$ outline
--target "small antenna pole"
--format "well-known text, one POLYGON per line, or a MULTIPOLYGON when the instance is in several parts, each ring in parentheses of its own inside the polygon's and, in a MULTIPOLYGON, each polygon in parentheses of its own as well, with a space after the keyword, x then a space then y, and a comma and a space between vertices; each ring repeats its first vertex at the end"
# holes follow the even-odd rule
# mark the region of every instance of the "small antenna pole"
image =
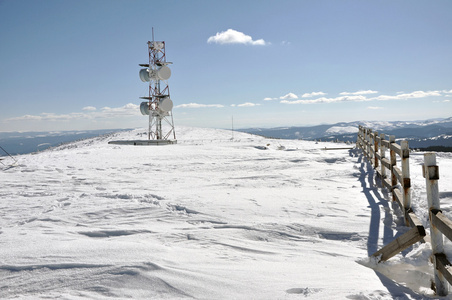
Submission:
POLYGON ((232 117, 232 126, 231 130, 232 136, 232 141, 234 138, 234 129, 233 118, 233 114, 232 117))

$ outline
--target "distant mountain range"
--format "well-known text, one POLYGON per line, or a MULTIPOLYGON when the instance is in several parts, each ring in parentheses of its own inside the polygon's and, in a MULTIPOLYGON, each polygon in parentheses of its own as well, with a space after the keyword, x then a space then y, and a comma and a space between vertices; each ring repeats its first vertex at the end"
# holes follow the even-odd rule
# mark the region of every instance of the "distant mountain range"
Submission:
POLYGON ((114 132, 125 130, 126 129, 110 129, 108 130, 99 130, 77 131, 64 131, 42 132, 0 132, 0 145, 4 150, 0 149, 0 156, 6 156, 5 150, 12 155, 31 153, 44 150, 48 148, 57 146, 61 144, 83 139, 94 137, 114 132))
MULTIPOLYGON (((422 149, 426 149, 434 151, 441 151, 437 146, 444 147, 450 152, 452 149, 452 117, 445 119, 434 119, 422 121, 416 121, 408 122, 404 121, 384 122, 363 121, 349 122, 350 123, 343 122, 334 124, 303 127, 252 128, 235 130, 237 131, 249 133, 272 138, 313 140, 330 141, 356 142, 357 133, 359 125, 361 125, 384 134, 385 132, 386 136, 395 135, 396 140, 408 139, 410 148, 422 149)), ((111 129, 109 130, 69 131, 41 132, 0 132, 0 146, 4 148, 11 155, 31 153, 44 150, 48 148, 58 146, 60 144, 130 129, 111 129)), ((4 156, 8 155, 4 151, 0 149, 0 156, 4 156)))
POLYGON ((356 142, 357 132, 360 125, 385 134, 387 136, 394 135, 398 141, 404 139, 409 140, 410 148, 425 148, 437 146, 452 147, 452 117, 444 119, 433 119, 421 121, 414 121, 410 122, 404 121, 383 122, 371 121, 359 121, 346 123, 344 122, 334 124, 303 127, 254 128, 242 129, 240 131, 267 137, 287 139, 298 139, 311 140, 332 141, 337 140, 347 142, 356 142))

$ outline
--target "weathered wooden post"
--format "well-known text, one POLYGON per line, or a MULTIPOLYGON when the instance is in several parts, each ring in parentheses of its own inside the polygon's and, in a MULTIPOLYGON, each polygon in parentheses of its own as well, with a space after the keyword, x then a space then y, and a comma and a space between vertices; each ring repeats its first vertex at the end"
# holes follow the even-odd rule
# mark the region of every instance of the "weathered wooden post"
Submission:
POLYGON ((379 164, 378 157, 379 143, 379 136, 377 131, 375 131, 373 136, 374 138, 374 168, 378 168, 379 164))
POLYGON ((374 149, 374 134, 372 130, 373 129, 369 129, 369 156, 370 164, 373 164, 374 160, 374 156, 375 156, 373 151, 374 149))
POLYGON ((391 189, 393 197, 393 201, 395 200, 394 189, 397 184, 397 178, 394 171, 394 166, 396 166, 396 152, 392 149, 391 144, 395 143, 395 137, 396 136, 392 135, 389 137, 390 147, 390 159, 391 169, 390 167, 391 173, 391 189))
POLYGON ((363 151, 365 156, 367 157, 367 152, 366 154, 367 148, 366 142, 367 138, 367 128, 363 128, 363 142, 362 149, 363 151))
POLYGON ((361 136, 360 143, 361 149, 364 153, 365 152, 364 149, 365 151, 364 144, 365 146, 364 140, 365 142, 365 128, 363 127, 361 127, 361 136))
POLYGON ((437 295, 444 296, 448 294, 448 287, 446 279, 441 272, 439 272, 437 265, 437 255, 444 253, 443 236, 437 227, 432 223, 432 211, 440 210, 438 182, 439 176, 439 169, 436 163, 436 153, 429 152, 424 154, 424 159, 423 172, 426 179, 426 187, 429 210, 430 222, 430 231, 433 254, 434 270, 436 290, 437 295))
POLYGON ((361 147, 361 141, 362 131, 362 127, 363 126, 359 125, 359 128, 357 136, 356 146, 359 150, 361 147))
POLYGON ((372 157, 370 153, 370 133, 372 132, 368 127, 366 130, 366 147, 367 159, 372 159, 372 157))
POLYGON ((364 143, 365 135, 365 131, 364 127, 361 127, 361 137, 360 142, 361 150, 365 151, 364 150, 364 143))
MULTIPOLYGON (((380 141, 381 145, 380 150, 380 157, 382 161, 385 158, 386 148, 382 142, 385 138, 385 134, 383 132, 380 136, 380 141)), ((386 168, 384 164, 382 162, 381 165, 381 174, 382 186, 384 186, 384 180, 386 177, 386 168)))
POLYGON ((368 157, 368 129, 366 128, 364 128, 364 136, 363 151, 366 157, 367 159, 368 157))
POLYGON ((403 199, 403 203, 405 210, 407 210, 411 209, 411 183, 410 179, 409 158, 409 146, 408 141, 405 140, 401 142, 401 148, 402 154, 401 152, 402 162, 402 166, 403 192, 404 190, 403 199))

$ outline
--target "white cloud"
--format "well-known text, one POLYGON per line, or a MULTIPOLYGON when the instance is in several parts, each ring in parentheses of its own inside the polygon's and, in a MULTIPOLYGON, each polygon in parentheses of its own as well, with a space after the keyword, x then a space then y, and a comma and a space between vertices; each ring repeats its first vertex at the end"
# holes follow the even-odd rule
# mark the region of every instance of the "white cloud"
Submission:
POLYGON ((279 103, 288 104, 307 104, 326 103, 347 102, 355 102, 368 101, 370 100, 363 96, 340 96, 342 97, 329 98, 323 97, 315 99, 290 101, 286 100, 279 101, 281 102, 279 103))
POLYGON ((379 110, 384 108, 382 107, 374 106, 371 106, 367 107, 367 109, 375 110, 379 110))
POLYGON ((416 91, 409 93, 399 94, 395 96, 386 95, 382 95, 374 98, 371 98, 371 100, 380 100, 384 101, 389 100, 401 100, 406 99, 421 98, 433 96, 441 96, 441 95, 440 91, 426 91, 428 92, 422 91, 416 91))
POLYGON ((361 91, 353 92, 341 92, 340 95, 361 95, 374 94, 378 93, 378 91, 368 90, 359 90, 361 91))
POLYGON ((269 44, 262 39, 257 40, 253 40, 252 37, 241 32, 232 29, 228 29, 228 30, 221 32, 217 32, 215 36, 213 36, 209 37, 207 41, 209 43, 226 44, 237 44, 258 45, 264 45, 269 44))
POLYGON ((447 90, 443 90, 443 93, 450 94, 452 94, 452 89, 448 91, 447 90))
POLYGON ((451 102, 451 100, 445 100, 442 102, 446 103, 451 102))
POLYGON ((85 111, 95 111, 96 109, 96 107, 90 106, 85 106, 87 107, 83 107, 82 110, 85 111))
POLYGON ((38 115, 26 115, 18 117, 10 118, 4 121, 68 121, 90 119, 120 118, 127 116, 137 116, 141 115, 138 104, 129 103, 123 106, 115 108, 105 107, 100 111, 89 110, 85 113, 78 113, 76 112, 65 114, 45 113, 45 112, 38 115))
POLYGON ((25 115, 23 116, 6 119, 5 121, 66 121, 75 119, 79 118, 83 118, 84 114, 77 113, 63 114, 46 113, 42 113, 39 115, 25 115))
POLYGON ((42 113, 41 116, 42 116, 42 120, 49 121, 66 121, 83 118, 85 117, 85 114, 81 113, 76 113, 62 114, 46 113, 42 113))
POLYGON ((289 93, 285 95, 280 97, 279 99, 283 100, 294 99, 298 99, 298 96, 296 94, 289 92, 291 93, 289 93))
POLYGON ((259 104, 247 102, 242 104, 237 105, 237 107, 253 107, 261 105, 259 104))
POLYGON ((181 104, 174 107, 177 108, 223 108, 224 106, 225 105, 217 104, 205 104, 193 103, 190 103, 186 104, 181 104))
POLYGON ((268 97, 267 97, 263 99, 264 101, 281 100, 288 100, 293 99, 291 100, 298 99, 298 96, 295 94, 291 92, 290 92, 286 94, 286 95, 274 98, 268 97))
POLYGON ((316 96, 323 96, 328 94, 323 92, 320 91, 320 92, 305 93, 300 97, 304 98, 308 98, 316 96))
POLYGON ((42 120, 43 117, 42 116, 30 115, 24 115, 24 116, 9 118, 4 121, 26 121, 35 120, 39 121, 42 120))
POLYGON ((129 103, 121 107, 113 108, 107 107, 103 107, 101 112, 97 113, 93 113, 96 117, 100 117, 99 116, 103 117, 112 118, 118 116, 124 116, 129 115, 127 116, 137 115, 141 115, 140 110, 138 105, 131 103, 129 103))
MULTIPOLYGON (((295 93, 290 92, 286 94, 286 95, 275 98, 273 98, 267 97, 263 99, 264 101, 279 100, 292 100, 299 99, 299 95, 298 97, 295 93)), ((321 91, 319 92, 306 93, 301 96, 303 98, 307 98, 317 96, 323 96, 328 94, 321 91)))
MULTIPOLYGON (((346 92, 340 93, 341 96, 329 98, 325 97, 322 97, 314 99, 304 99, 291 101, 289 97, 285 98, 281 97, 282 101, 279 103, 288 104, 304 104, 327 103, 350 102, 376 101, 399 100, 414 99, 430 97, 435 96, 442 96, 442 93, 445 93, 449 91, 416 91, 409 93, 405 93, 393 95, 382 95, 375 97, 368 97, 365 95, 370 94, 377 93, 376 91, 369 90, 365 91, 360 91, 352 93, 348 93, 346 92)), ((319 94, 323 92, 316 92, 318 93, 303 94, 302 98, 307 95, 319 94)))

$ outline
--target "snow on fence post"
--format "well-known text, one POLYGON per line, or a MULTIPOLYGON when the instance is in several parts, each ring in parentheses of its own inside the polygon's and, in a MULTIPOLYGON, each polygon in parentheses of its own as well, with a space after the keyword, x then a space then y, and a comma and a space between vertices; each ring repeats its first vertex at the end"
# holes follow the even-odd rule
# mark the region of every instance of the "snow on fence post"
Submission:
POLYGON ((443 235, 439 229, 432 223, 432 214, 440 209, 438 182, 439 176, 439 170, 436 164, 436 153, 430 152, 424 154, 424 159, 423 172, 426 179, 426 187, 429 212, 431 226, 430 231, 432 248, 434 257, 433 256, 436 291, 437 295, 444 296, 448 294, 448 287, 446 279, 438 269, 438 256, 444 255, 443 235))

